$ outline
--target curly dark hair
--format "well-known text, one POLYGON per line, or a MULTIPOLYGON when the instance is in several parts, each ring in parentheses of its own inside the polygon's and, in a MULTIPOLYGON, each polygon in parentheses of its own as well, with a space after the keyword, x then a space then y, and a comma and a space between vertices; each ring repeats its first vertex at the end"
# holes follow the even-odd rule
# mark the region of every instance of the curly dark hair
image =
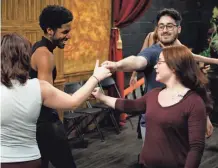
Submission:
POLYGON ((159 11, 156 17, 156 23, 158 23, 161 17, 164 16, 169 16, 171 17, 176 21, 177 25, 180 25, 182 21, 182 17, 180 13, 176 10, 172 8, 167 9, 169 8, 164 8, 164 9, 159 11))
POLYGON ((61 27, 62 25, 67 23, 73 20, 73 16, 71 12, 71 11, 62 6, 54 5, 49 5, 43 9, 39 17, 39 24, 41 28, 44 32, 46 35, 47 33, 47 28, 50 28, 55 31, 56 29, 61 27))
POLYGON ((31 50, 31 44, 28 40, 21 36, 15 33, 10 33, 12 34, 7 34, 2 37, 1 42, 1 83, 7 87, 9 88, 13 87, 11 80, 15 80, 19 81, 20 84, 24 84, 27 80, 29 77, 30 62, 31 50))

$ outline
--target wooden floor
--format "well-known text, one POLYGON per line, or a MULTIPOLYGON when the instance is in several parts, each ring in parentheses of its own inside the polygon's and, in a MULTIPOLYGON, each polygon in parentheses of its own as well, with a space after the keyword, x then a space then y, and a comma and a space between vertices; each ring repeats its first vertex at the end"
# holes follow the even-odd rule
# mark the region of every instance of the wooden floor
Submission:
MULTIPOLYGON (((118 136, 113 129, 103 129, 104 134, 105 138, 105 142, 101 142, 100 137, 97 133, 90 133, 84 137, 89 140, 88 148, 82 149, 83 148, 77 149, 72 149, 73 155, 78 168, 137 168, 137 158, 142 146, 142 140, 137 139, 137 135, 136 131, 138 116, 132 118, 133 123, 135 127, 133 131, 129 122, 124 126, 124 127, 118 136)), ((218 168, 218 127, 215 127, 213 136, 206 140, 206 144, 205 149, 200 168, 218 168)))
POLYGON ((137 134, 136 130, 137 126, 137 121, 138 117, 134 117, 132 120, 134 124, 134 131, 128 121, 124 127, 123 126, 121 133, 117 135, 113 128, 107 129, 103 128, 102 130, 105 137, 105 141, 101 143, 100 137, 97 132, 91 134, 94 136, 85 136, 89 141, 88 148, 84 149, 73 149, 72 151, 78 168, 135 168, 136 166, 138 155, 141 149, 142 144, 142 140, 137 139, 137 134))

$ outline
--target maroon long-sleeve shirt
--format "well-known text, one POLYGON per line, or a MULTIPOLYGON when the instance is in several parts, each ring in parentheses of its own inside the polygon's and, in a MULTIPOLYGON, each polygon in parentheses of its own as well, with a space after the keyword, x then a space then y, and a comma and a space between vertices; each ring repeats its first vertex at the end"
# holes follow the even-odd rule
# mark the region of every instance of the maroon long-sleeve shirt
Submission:
POLYGON ((158 99, 158 95, 161 90, 160 87, 149 92, 145 95, 137 100, 117 99, 115 107, 118 110, 127 112, 146 111, 146 133, 144 145, 140 155, 140 162, 149 168, 198 168, 204 149, 205 142, 206 120, 206 110, 205 105, 203 101, 199 95, 192 91, 189 91, 180 102, 174 105, 167 107, 163 107, 159 104, 158 99))

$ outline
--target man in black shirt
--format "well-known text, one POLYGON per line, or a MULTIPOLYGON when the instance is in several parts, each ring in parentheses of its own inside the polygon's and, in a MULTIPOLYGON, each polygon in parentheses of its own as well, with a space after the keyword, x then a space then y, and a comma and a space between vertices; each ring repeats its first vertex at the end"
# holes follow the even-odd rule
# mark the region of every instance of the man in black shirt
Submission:
MULTIPOLYGON (((70 37, 71 23, 73 19, 72 13, 67 9, 61 6, 53 5, 48 5, 41 13, 39 19, 39 23, 41 28, 44 32, 42 39, 34 44, 32 50, 30 78, 36 78, 47 81, 52 84, 56 78, 56 74, 55 57, 53 54, 53 50, 57 47, 63 49, 67 41, 70 37)), ((42 168, 48 168, 49 161, 57 168, 75 168, 76 166, 74 162, 72 154, 68 143, 66 134, 62 123, 59 118, 57 111, 55 109, 51 109, 44 106, 42 106, 41 111, 39 118, 37 122, 37 130, 36 137, 37 141, 41 154, 42 164, 42 168)))

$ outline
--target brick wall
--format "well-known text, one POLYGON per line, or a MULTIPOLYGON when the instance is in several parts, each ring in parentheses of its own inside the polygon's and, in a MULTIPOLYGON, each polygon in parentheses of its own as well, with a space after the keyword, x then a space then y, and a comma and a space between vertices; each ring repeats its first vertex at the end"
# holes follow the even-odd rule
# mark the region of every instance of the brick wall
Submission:
POLYGON ((218 0, 152 0, 150 8, 146 11, 144 15, 139 20, 125 28, 121 29, 121 35, 123 42, 123 51, 124 57, 131 55, 137 54, 140 50, 143 43, 144 39, 149 32, 153 30, 154 26, 154 22, 157 12, 165 7, 168 8, 174 8, 178 10, 182 15, 183 19, 182 26, 182 32, 179 38, 181 42, 188 46, 188 47, 193 48, 196 53, 200 52, 204 48, 206 44, 206 37, 210 19, 212 14, 212 10, 215 5, 218 5, 218 0))
MULTIPOLYGON (((150 7, 140 19, 127 27, 121 29, 121 36, 123 44, 123 53, 124 57, 132 55, 136 55, 140 50, 142 46, 144 40, 147 34, 153 30, 155 25, 154 22, 157 12, 158 11, 164 8, 174 8, 178 10, 182 15, 183 19, 182 26, 182 32, 179 37, 180 41, 184 44, 193 49, 193 53, 198 53, 204 49, 207 44, 206 39, 207 35, 207 31, 209 27, 209 21, 212 15, 212 9, 217 5, 218 7, 218 0, 152 0, 150 7)), ((125 84, 127 87, 129 78, 129 74, 126 74, 126 80, 125 84)))

